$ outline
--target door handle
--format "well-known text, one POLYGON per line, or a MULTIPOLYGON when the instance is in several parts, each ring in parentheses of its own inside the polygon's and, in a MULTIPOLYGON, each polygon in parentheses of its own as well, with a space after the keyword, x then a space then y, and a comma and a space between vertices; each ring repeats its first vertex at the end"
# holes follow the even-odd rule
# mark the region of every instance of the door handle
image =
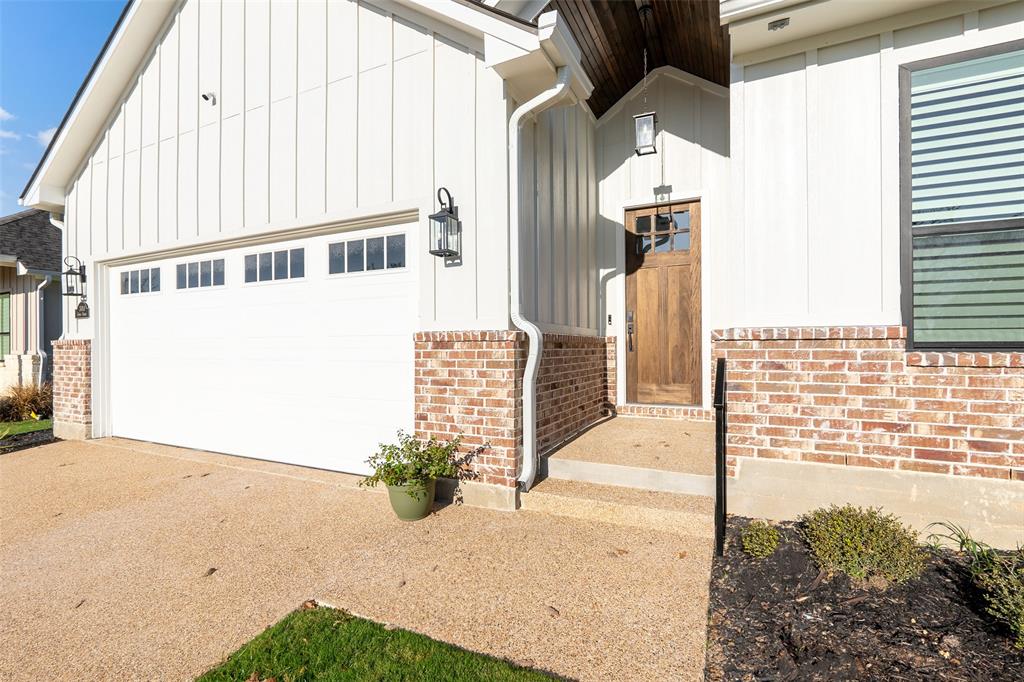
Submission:
POLYGON ((633 352, 634 350, 633 336, 634 332, 634 315, 633 311, 627 311, 627 344, 628 352, 633 352))

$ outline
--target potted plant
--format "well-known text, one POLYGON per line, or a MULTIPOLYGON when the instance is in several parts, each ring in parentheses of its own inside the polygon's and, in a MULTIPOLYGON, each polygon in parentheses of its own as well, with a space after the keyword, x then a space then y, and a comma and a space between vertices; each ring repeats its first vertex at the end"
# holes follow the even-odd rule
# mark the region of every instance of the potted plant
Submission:
POLYGON ((461 440, 460 435, 448 442, 440 442, 433 437, 423 442, 399 429, 397 444, 381 444, 379 450, 366 461, 374 471, 359 484, 374 487, 380 482, 387 486, 391 505, 397 516, 403 520, 412 521, 424 518, 430 513, 436 490, 436 480, 441 477, 454 478, 459 474, 459 460, 457 456, 461 440))

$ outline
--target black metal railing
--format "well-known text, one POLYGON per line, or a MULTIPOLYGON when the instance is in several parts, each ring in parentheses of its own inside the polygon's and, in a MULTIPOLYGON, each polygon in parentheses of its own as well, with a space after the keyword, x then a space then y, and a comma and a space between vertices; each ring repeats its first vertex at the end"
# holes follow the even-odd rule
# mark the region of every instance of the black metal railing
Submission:
POLYGON ((726 525, 726 440, 727 434, 726 367, 724 358, 718 358, 716 362, 714 394, 713 404, 715 409, 716 483, 715 508, 715 551, 717 556, 722 556, 724 549, 724 545, 726 525))

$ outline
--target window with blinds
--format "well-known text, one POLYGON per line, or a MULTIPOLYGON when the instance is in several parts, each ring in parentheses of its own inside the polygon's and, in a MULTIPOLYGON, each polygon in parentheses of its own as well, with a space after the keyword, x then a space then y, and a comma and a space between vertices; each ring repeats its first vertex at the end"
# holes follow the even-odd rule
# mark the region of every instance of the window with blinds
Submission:
POLYGON ((2 293, 0 296, 0 362, 3 362, 5 356, 10 354, 11 350, 11 297, 10 293, 2 293))
POLYGON ((923 62, 905 67, 902 80, 903 96, 904 181, 904 237, 910 248, 905 250, 905 305, 912 345, 918 347, 959 348, 1024 347, 1024 46, 1017 44, 998 53, 923 62))

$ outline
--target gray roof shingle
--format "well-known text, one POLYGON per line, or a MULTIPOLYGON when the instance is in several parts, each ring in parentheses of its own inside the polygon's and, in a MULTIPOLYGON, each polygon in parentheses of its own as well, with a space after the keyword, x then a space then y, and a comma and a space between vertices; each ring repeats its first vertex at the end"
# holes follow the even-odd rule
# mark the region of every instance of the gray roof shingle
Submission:
POLYGON ((60 229, 50 223, 48 211, 31 209, 0 218, 0 254, 16 256, 27 268, 50 271, 60 271, 62 263, 62 237, 60 229))

